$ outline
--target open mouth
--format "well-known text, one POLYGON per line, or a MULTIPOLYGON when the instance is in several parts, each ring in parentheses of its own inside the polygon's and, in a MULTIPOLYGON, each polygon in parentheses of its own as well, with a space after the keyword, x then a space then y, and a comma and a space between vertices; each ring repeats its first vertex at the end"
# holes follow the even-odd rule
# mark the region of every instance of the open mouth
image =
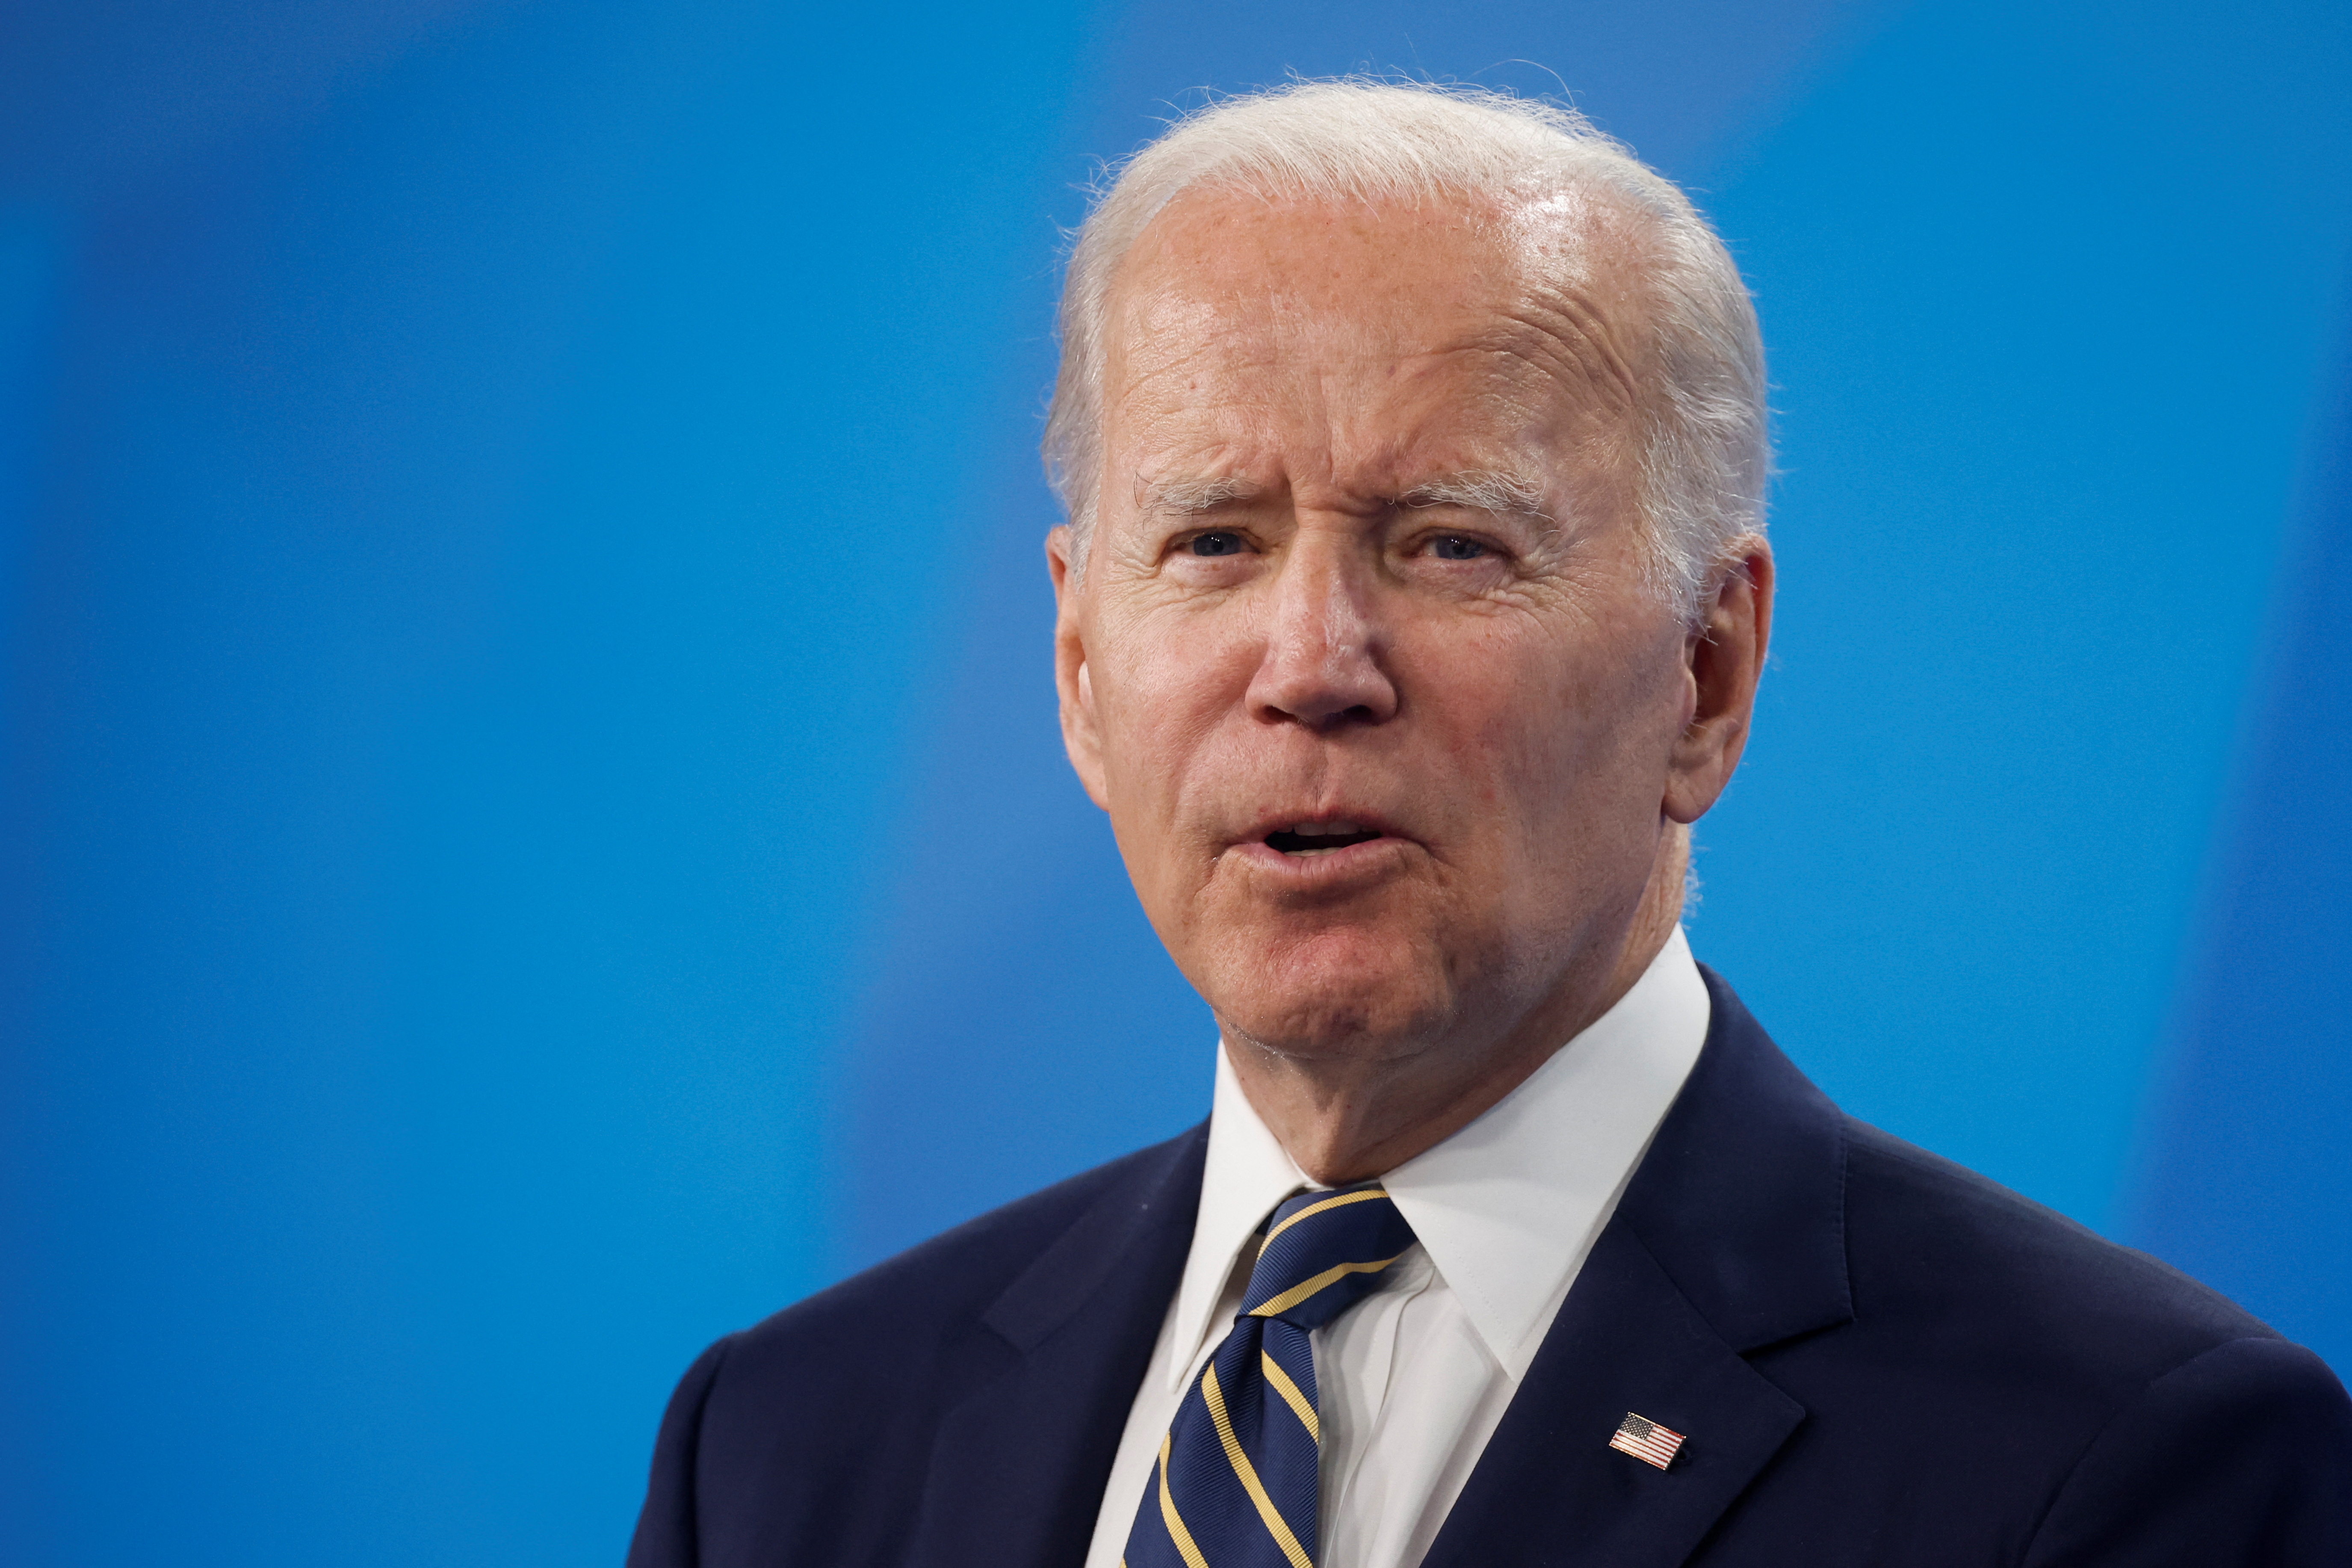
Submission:
POLYGON ((1301 823, 1268 833, 1263 840, 1269 847, 1288 856, 1317 856, 1382 837, 1379 831, 1361 828, 1350 822, 1301 823))

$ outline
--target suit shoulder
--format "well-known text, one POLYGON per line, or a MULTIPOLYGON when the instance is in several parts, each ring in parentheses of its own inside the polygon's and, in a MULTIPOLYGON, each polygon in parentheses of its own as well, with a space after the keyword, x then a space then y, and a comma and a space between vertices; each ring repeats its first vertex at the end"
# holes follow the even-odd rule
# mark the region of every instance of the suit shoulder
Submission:
POLYGON ((2352 1562, 2352 1403, 2327 1368, 2311 1352, 2277 1338, 2246 1338, 2219 1345, 2155 1381, 2093 1440, 2071 1469, 2024 1558, 2036 1565, 2098 1563, 2313 1563, 2352 1562))
POLYGON ((898 1562, 944 1416, 1020 1360, 1024 1339, 1086 1299, 1091 1279, 1162 1244, 1178 1221, 1189 1227, 1205 1140, 1202 1129, 1090 1171, 982 1215, 718 1342, 682 1380, 664 1425, 632 1564, 898 1562))
POLYGON ((878 1333, 940 1333, 973 1321, 1072 1227, 1106 1203, 1144 1203, 1190 1158, 1198 1163, 1203 1131, 1197 1127, 1178 1137, 1107 1163, 977 1216, 792 1305, 731 1337, 730 1362, 754 1362, 797 1346, 828 1345, 840 1334, 863 1344, 878 1333))
MULTIPOLYGON (((2326 1366, 2224 1299, 2154 1258, 2116 1245, 1990 1180, 1860 1123, 1841 1118, 1843 1250, 1847 1290, 1843 1317, 1749 1352, 1749 1364, 1805 1413, 1774 1463, 1780 1479, 1739 1505, 1748 1541, 1801 1540, 1827 1516, 1845 1519, 1869 1550, 1819 1560, 2048 1564, 2337 1562, 2334 1552, 2247 1553, 2273 1527, 2341 1542, 2343 1455, 2352 1450, 2352 1412, 2326 1366)), ((1729 1552, 1710 1561, 1780 1561, 1729 1552)))
POLYGON ((2147 1254, 2124 1247, 1972 1171, 1848 1118, 1847 1248, 1856 1316, 1937 1321, 1943 1342, 2012 1360, 2021 1355, 2074 1369, 2076 1374, 2137 1385, 2231 1341, 2281 1337, 2229 1300, 2147 1254))

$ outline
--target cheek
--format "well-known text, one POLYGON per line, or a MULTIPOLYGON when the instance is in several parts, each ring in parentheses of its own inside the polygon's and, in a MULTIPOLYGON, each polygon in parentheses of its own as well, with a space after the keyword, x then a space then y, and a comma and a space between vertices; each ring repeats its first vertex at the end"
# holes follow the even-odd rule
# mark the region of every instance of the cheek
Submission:
POLYGON ((1572 850, 1603 823, 1622 815, 1631 826, 1662 800, 1675 689, 1656 675, 1657 649, 1597 635, 1592 638, 1528 647, 1517 659, 1496 660, 1462 683, 1461 690, 1475 693, 1476 727, 1465 742, 1484 763, 1470 784, 1484 804, 1532 842, 1522 847, 1540 855, 1572 850))
POLYGON ((1116 650, 1113 658, 1096 667, 1096 702, 1116 812, 1120 800, 1165 802, 1182 792, 1220 729, 1220 723, 1245 692, 1249 673, 1246 661, 1219 627, 1193 616, 1152 616, 1114 629, 1105 645, 1116 650))

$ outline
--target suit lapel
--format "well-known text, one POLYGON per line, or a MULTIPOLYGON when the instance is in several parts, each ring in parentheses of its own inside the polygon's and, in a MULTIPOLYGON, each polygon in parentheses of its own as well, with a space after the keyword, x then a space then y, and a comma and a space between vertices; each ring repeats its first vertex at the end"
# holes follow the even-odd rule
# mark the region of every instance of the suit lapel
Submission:
POLYGON ((1755 1372, 1712 1331, 1627 1228, 1612 1226, 1597 1245, 1426 1561, 1426 1568, 1489 1568, 1497 1563, 1608 1563, 1612 1568, 1670 1568, 1679 1563, 1803 1418, 1803 1408, 1755 1372), (1686 1441, 1666 1471, 1607 1447, 1629 1410, 1685 1435, 1686 1441))
POLYGON ((1496 1563, 1609 1563, 1613 1568, 1674 1568, 1684 1562, 1806 1416, 1804 1408, 1750 1366, 1748 1352, 1851 1320, 1843 1238, 1843 1150, 1841 1116, 1780 1054, 1719 978, 1704 971, 1714 1005, 1707 1044, 1561 1308, 1537 1357, 1426 1559, 1426 1568, 1488 1568, 1496 1563), (1629 1411, 1684 1434, 1686 1441, 1665 1471, 1607 1446, 1629 1411))
POLYGON ((1085 1555, 1129 1407, 1181 1276, 1198 1206, 1206 1142, 1204 1126, 1169 1145, 1165 1163, 1098 1200, 989 1310, 964 1361, 973 1369, 971 1386, 941 1420, 907 1563, 909 1568, 971 1568, 989 1563, 1028 1568, 1077 1567, 1085 1555))

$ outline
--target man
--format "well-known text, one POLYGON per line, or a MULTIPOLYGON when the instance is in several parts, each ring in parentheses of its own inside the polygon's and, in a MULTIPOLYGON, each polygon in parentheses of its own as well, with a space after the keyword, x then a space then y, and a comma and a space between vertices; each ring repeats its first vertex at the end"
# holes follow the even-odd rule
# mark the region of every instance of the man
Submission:
POLYGON ((971 1564, 1375 1568, 1483 1564, 2352 1563, 2352 1406, 2317 1360, 2179 1275, 1838 1113, 1791 1068, 1678 930, 1690 826, 1722 793, 1744 746, 1770 621, 1762 357, 1752 310, 1723 247, 1679 193, 1567 112, 1469 92, 1321 82, 1217 105, 1181 124, 1124 169, 1072 255, 1048 451, 1070 518, 1052 537, 1057 681, 1070 760, 1111 821, 1142 906, 1223 1032, 1213 1115, 1206 1126, 995 1212, 715 1345, 686 1376, 663 1427, 633 1565, 971 1564))

